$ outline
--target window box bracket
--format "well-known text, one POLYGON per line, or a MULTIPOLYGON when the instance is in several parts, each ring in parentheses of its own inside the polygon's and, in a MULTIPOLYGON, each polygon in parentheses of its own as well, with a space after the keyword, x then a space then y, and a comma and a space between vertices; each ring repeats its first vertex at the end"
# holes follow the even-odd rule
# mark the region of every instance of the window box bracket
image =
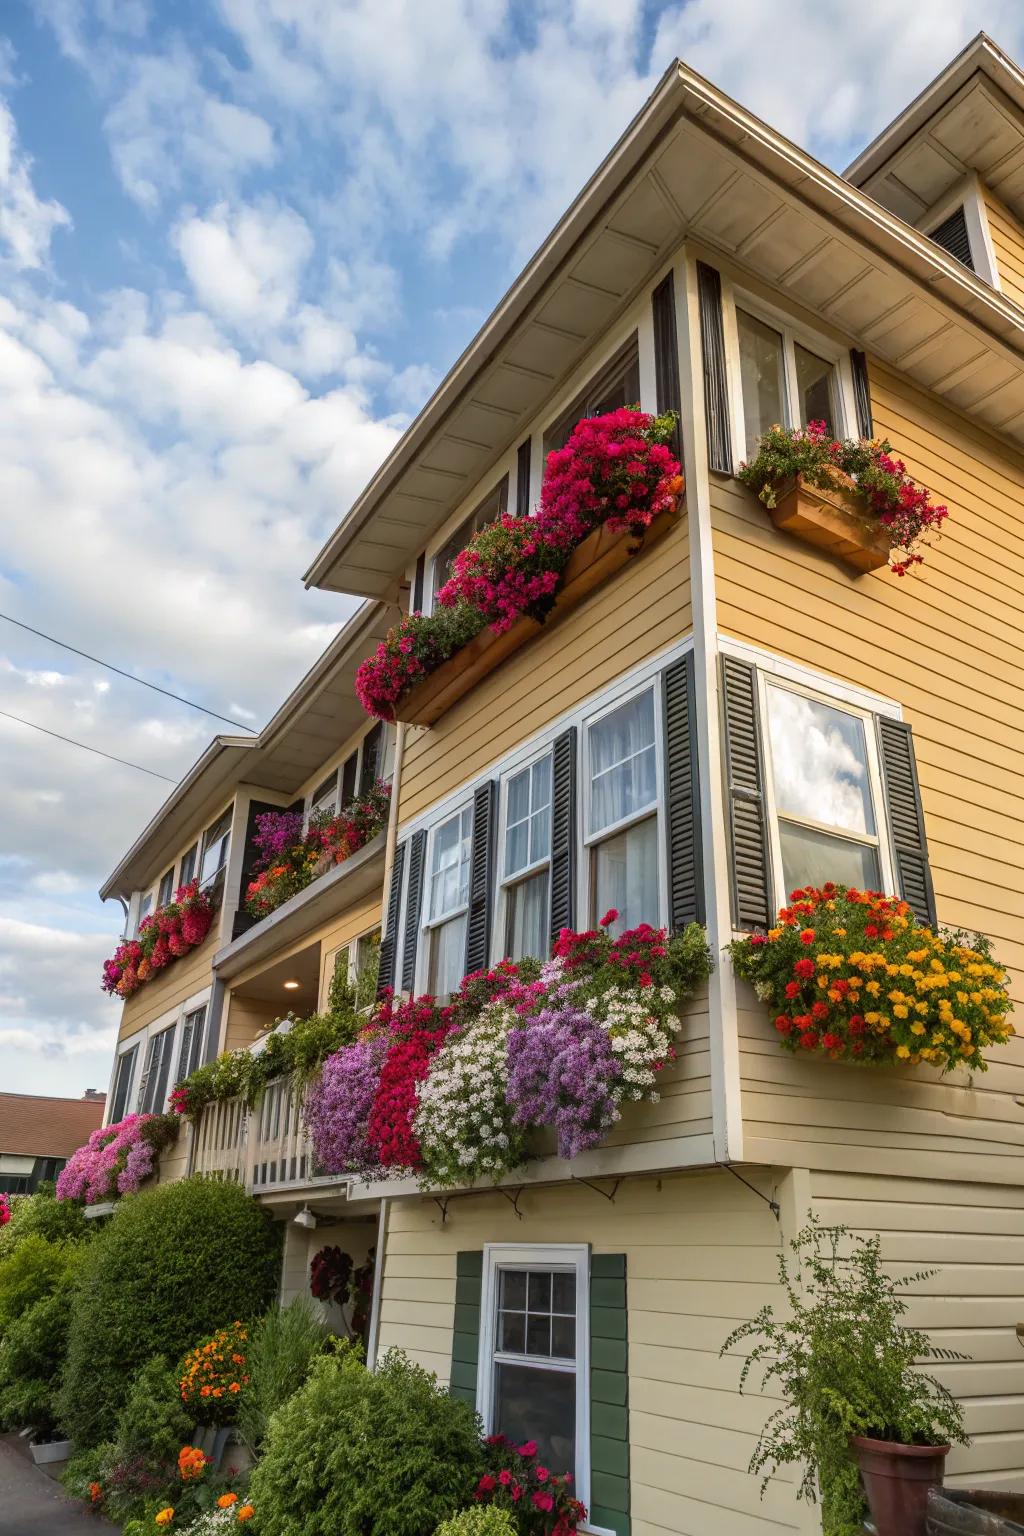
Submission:
POLYGON ((886 530, 866 509, 862 499, 854 489, 839 484, 827 489, 809 484, 799 475, 780 485, 776 492, 776 505, 769 511, 775 527, 839 559, 861 573, 888 566, 890 543, 886 530))

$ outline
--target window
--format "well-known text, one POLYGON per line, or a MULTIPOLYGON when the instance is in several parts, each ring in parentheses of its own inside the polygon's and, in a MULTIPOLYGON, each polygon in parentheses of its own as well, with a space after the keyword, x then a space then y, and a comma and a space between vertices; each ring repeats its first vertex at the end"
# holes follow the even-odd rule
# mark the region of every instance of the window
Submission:
POLYGON ((353 981, 357 1008, 361 1010, 371 1007, 376 998, 381 938, 381 930, 378 928, 360 937, 356 942, 355 948, 353 981))
POLYGON ((116 1123, 123 1119, 127 1111, 133 1074, 138 1052, 137 1045, 122 1053, 117 1059, 111 1102, 109 1123, 116 1123))
POLYGON ((573 1473, 576 1496, 589 1503, 589 1383, 588 1378, 589 1254, 585 1245, 531 1248, 512 1244, 486 1246, 477 1401, 487 1434, 504 1434, 515 1444, 536 1440, 540 1462, 557 1471, 569 1470, 573 1473))
POLYGON ((742 413, 742 456, 748 460, 756 454, 759 437, 775 423, 801 427, 811 421, 824 421, 829 432, 838 437, 846 430, 839 365, 828 344, 822 339, 818 347, 806 344, 784 322, 764 319, 737 302, 735 313, 739 366, 739 390, 742 413))
POLYGON ((173 893, 174 870, 173 866, 162 877, 159 884, 157 898, 157 906, 162 907, 170 901, 173 893))
POLYGON ((204 888, 214 880, 226 865, 229 846, 232 814, 230 806, 207 831, 203 840, 203 849, 200 876, 200 885, 204 888))
POLYGON ((316 817, 332 817, 338 809, 338 776, 336 771, 324 780, 314 791, 311 797, 309 811, 309 822, 316 817))
POLYGON ((179 879, 179 887, 189 884, 195 876, 198 852, 198 843, 191 846, 182 858, 179 879))
POLYGON ((177 1073, 175 1079, 176 1084, 182 1082, 199 1066, 202 1055, 206 1005, 186 1013, 182 1024, 181 1039, 179 1050, 177 1073))
POLYGON ((549 426, 544 435, 543 448, 545 455, 564 446, 578 422, 589 417, 602 415, 627 406, 637 406, 640 402, 639 352, 636 335, 598 376, 594 378, 566 411, 549 426))
POLYGON ((140 900, 136 924, 136 935, 143 921, 149 914, 153 906, 153 893, 149 892, 142 896, 140 900))
POLYGON ((145 1069, 140 1086, 140 1108, 142 1113, 162 1113, 166 1103, 168 1082, 175 1031, 175 1026, 171 1025, 150 1038, 145 1069))
POLYGON ((547 755, 511 776, 505 784, 504 829, 502 856, 502 890, 504 906, 504 955, 515 961, 529 955, 546 960, 550 946, 549 900, 551 837, 552 754, 547 755))
POLYGON ((455 558, 467 545, 474 534, 498 519, 507 509, 509 483, 507 474, 479 505, 453 532, 434 556, 432 570, 432 592, 434 597, 450 576, 455 558))
POLYGON ((590 850, 591 922, 596 922, 611 908, 620 914, 608 930, 615 935, 644 921, 656 926, 660 920, 659 844, 657 811, 659 771, 655 693, 651 687, 600 717, 588 727, 587 738, 589 780, 586 837, 590 850))
POLYGON ((340 782, 341 786, 340 797, 340 805, 347 806, 355 797, 357 785, 358 751, 349 755, 341 767, 340 782))
POLYGON ((468 805, 439 825, 431 837, 426 910, 428 968, 427 990, 442 999, 457 990, 464 974, 468 913, 470 857, 472 829, 472 807, 468 805))
POLYGON ((777 884, 783 897, 796 888, 833 882, 877 890, 885 883, 879 832, 880 779, 871 716, 770 681, 764 682, 777 884))

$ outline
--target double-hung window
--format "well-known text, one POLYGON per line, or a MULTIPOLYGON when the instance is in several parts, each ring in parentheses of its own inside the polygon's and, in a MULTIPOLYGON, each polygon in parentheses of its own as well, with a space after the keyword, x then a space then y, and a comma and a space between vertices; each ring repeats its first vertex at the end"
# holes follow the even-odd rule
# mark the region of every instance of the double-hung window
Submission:
POLYGON ((146 1065, 141 1084, 141 1099, 140 1108, 142 1113, 162 1113, 166 1102, 173 1046, 176 1029, 173 1024, 150 1037, 146 1065))
POLYGON ((204 836, 200 876, 200 885, 205 888, 214 882, 227 863, 231 827, 232 811, 230 806, 207 831, 204 836))
POLYGON ((198 844, 194 843, 187 851, 182 858, 179 876, 179 886, 184 886, 190 883, 194 877, 196 869, 198 856, 198 844))
POLYGON ((338 774, 336 770, 319 784, 311 796, 308 821, 312 822, 316 819, 326 819, 334 816, 338 809, 338 774))
POLYGON ((880 830, 885 824, 873 717, 868 713, 764 677, 762 681, 767 743, 770 826, 778 895, 783 899, 794 889, 833 881, 863 889, 889 888, 891 882, 886 850, 880 830))
POLYGON ((153 907, 153 892, 151 891, 143 895, 140 900, 136 922, 136 935, 143 921, 149 914, 153 907))
POLYGON ((773 425, 803 426, 812 421, 823 421, 832 436, 842 436, 847 428, 839 354, 823 338, 818 342, 798 334, 781 321, 763 318, 738 299, 735 308, 735 317, 739 367, 739 393, 742 412, 742 457, 749 460, 756 455, 758 438, 773 425))
POLYGON ((117 1059, 111 1098, 111 1107, 109 1123, 118 1123, 127 1112, 135 1064, 138 1054, 138 1046, 135 1045, 121 1053, 117 1059))
POLYGON ((587 728, 587 771, 585 836, 589 851, 590 920, 595 923, 612 908, 619 914, 608 930, 614 935, 645 922, 658 926, 661 911, 660 890, 658 812, 659 789, 658 711, 654 686, 649 687, 590 722, 587 728))
POLYGON ((516 962, 526 956, 546 959, 550 948, 549 895, 550 883, 552 772, 552 755, 548 751, 544 756, 510 776, 505 783, 504 824, 501 877, 504 912, 503 954, 516 962))
POLYGON ((186 1013, 182 1022, 181 1039, 179 1047, 178 1064, 175 1082, 179 1083, 183 1081, 199 1066, 202 1052, 206 1008, 205 1004, 186 1013))
POLYGON ((174 875, 173 865, 162 877, 159 884, 157 898, 157 906, 162 907, 170 901, 173 893, 174 875))
POLYGON ((464 973, 469 901, 470 862, 473 814, 471 805, 467 805, 435 827, 430 839, 426 910, 427 948, 427 991, 443 999, 458 989, 464 973))
POLYGON ((589 1503, 589 1329, 589 1255, 586 1245, 528 1247, 511 1244, 485 1247, 477 1402, 487 1434, 503 1434, 514 1444, 536 1441, 538 1460, 554 1472, 572 1472, 576 1496, 589 1503))
POLYGON ((506 474, 470 515, 461 522, 435 554, 432 566, 432 593, 435 600, 440 589, 450 577, 456 556, 467 546, 474 534, 495 521, 507 511, 509 479, 506 474))

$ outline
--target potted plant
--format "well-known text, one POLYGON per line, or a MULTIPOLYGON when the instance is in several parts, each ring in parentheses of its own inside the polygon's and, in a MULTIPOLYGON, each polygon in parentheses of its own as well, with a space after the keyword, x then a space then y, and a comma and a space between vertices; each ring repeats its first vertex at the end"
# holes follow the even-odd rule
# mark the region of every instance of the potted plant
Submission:
POLYGON ((753 1343, 741 1370, 741 1392, 756 1368, 763 1386, 774 1385, 786 1401, 768 1417, 750 1462, 750 1471, 765 1473, 761 1491, 780 1466, 800 1464, 804 1469, 798 1495, 815 1503, 821 1490, 823 1536, 861 1536, 867 1504, 878 1536, 924 1536, 928 1487, 942 1483, 944 1461, 952 1442, 967 1443, 960 1406, 944 1386, 915 1363, 924 1358, 961 1360, 966 1357, 935 1347, 927 1335, 900 1322, 907 1309, 904 1290, 931 1277, 933 1270, 896 1278, 883 1269, 880 1238, 854 1235, 845 1226, 826 1226, 813 1219, 789 1244, 794 1260, 779 1255, 779 1278, 788 1302, 788 1315, 779 1319, 770 1304, 735 1330, 722 1346, 722 1355, 748 1340, 753 1343))
POLYGON ((738 478, 752 489, 769 510, 776 526, 830 553, 862 572, 887 566, 900 576, 923 559, 918 547, 929 532, 937 530, 948 515, 948 508, 932 503, 928 490, 914 483, 888 441, 871 439, 835 440, 821 420, 796 429, 774 425, 759 439, 757 456, 739 469, 738 478))

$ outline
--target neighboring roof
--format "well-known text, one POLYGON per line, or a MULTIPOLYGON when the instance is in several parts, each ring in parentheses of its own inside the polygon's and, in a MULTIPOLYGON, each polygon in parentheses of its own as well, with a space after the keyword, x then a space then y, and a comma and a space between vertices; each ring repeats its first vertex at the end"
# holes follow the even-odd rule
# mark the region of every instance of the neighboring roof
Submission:
POLYGON ((677 61, 357 500, 306 573, 307 585, 374 596, 387 596, 430 538, 494 463, 511 450, 572 369, 634 299, 683 238, 733 257, 753 273, 819 311, 847 334, 978 420, 1024 444, 1024 344, 1019 309, 940 248, 677 61))
POLYGON ((1024 72, 982 31, 851 164, 844 176, 912 224, 916 223, 970 171, 976 171, 1009 208, 1024 220, 1024 72))
POLYGON ((152 818, 100 889, 100 897, 129 897, 134 890, 143 888, 158 876, 190 836, 208 823, 241 782, 288 797, 367 719, 354 693, 354 677, 359 664, 385 634, 397 615, 383 603, 364 603, 336 636, 265 727, 255 737, 217 735, 152 818))
POLYGON ((72 1099, 43 1096, 0 1093, 0 1154, 32 1157, 67 1158, 88 1140, 91 1133, 102 1124, 105 1098, 72 1099))

